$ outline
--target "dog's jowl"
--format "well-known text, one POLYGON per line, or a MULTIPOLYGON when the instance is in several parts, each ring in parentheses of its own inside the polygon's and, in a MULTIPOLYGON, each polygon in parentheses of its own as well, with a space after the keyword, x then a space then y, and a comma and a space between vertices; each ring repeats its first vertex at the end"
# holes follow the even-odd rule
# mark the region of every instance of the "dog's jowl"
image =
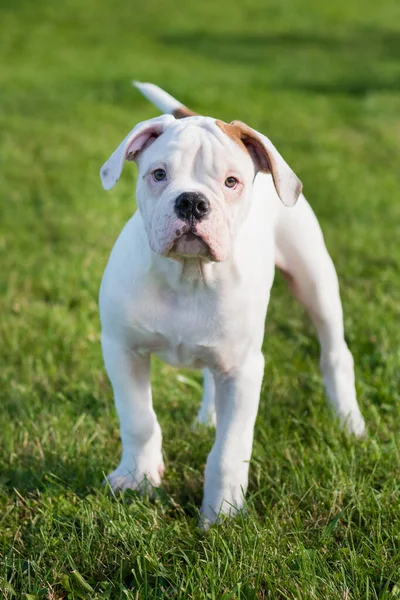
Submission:
POLYGON ((228 124, 213 118, 196 116, 161 89, 149 84, 137 84, 141 91, 166 114, 136 125, 102 167, 101 176, 105 190, 116 184, 126 159, 136 161, 138 168, 136 195, 138 210, 123 229, 113 249, 100 288, 100 307, 104 361, 112 385, 121 428, 122 456, 119 466, 107 478, 114 489, 137 488, 145 484, 160 485, 164 471, 161 430, 153 408, 149 375, 151 353, 172 365, 204 369, 204 394, 197 420, 216 425, 216 439, 206 463, 202 517, 204 525, 216 520, 219 514, 232 514, 243 505, 264 366, 262 347, 265 318, 276 265, 286 274, 292 291, 309 312, 317 330, 321 351, 321 369, 328 399, 346 429, 360 437, 365 427, 356 399, 352 356, 344 340, 342 310, 336 274, 315 215, 301 192, 301 183, 268 138, 238 121, 228 124))

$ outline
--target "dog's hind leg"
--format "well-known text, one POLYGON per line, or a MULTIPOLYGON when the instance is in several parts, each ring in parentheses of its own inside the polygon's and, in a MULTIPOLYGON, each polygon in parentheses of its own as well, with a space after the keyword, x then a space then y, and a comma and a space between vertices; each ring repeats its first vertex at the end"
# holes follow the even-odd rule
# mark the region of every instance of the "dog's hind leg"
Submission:
POLYGON ((284 273, 295 296, 306 308, 317 330, 321 349, 320 364, 327 396, 337 415, 351 433, 361 437, 364 433, 365 425, 357 401, 354 380, 354 368, 353 359, 344 338, 343 316, 337 276, 335 268, 326 248, 320 227, 314 214, 304 197, 300 197, 298 204, 294 208, 281 208, 276 227, 276 264, 284 273))
POLYGON ((215 393, 215 384, 213 374, 207 369, 203 369, 203 395, 200 408, 196 418, 196 423, 199 423, 211 426, 216 426, 215 393))

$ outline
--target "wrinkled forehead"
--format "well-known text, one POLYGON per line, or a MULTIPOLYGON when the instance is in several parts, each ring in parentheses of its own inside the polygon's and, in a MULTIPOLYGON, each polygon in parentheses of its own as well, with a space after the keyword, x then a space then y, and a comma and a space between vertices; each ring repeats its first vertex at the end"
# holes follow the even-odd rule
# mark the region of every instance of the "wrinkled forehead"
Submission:
POLYGON ((250 155, 231 137, 218 125, 216 120, 208 117, 200 117, 196 116, 178 120, 170 125, 167 129, 151 146, 151 151, 144 151, 143 162, 147 163, 157 161, 178 163, 183 169, 186 164, 191 164, 201 162, 206 170, 214 170, 224 164, 232 168, 254 169, 250 155))

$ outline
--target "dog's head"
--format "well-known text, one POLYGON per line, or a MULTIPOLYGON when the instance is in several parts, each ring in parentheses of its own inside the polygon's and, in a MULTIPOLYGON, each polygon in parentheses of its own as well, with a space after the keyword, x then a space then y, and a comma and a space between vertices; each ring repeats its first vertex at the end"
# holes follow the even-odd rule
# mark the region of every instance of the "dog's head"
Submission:
POLYGON ((104 189, 110 189, 118 181, 125 160, 138 162, 137 203, 145 225, 151 250, 159 254, 173 258, 198 257, 215 261, 223 261, 229 256, 234 238, 250 207, 254 179, 257 172, 263 171, 271 173, 277 193, 284 204, 290 206, 294 205, 301 191, 302 184, 269 140, 243 123, 236 121, 229 124, 211 118, 194 116, 178 120, 171 115, 164 115, 138 124, 122 142, 101 169, 101 177, 104 189))

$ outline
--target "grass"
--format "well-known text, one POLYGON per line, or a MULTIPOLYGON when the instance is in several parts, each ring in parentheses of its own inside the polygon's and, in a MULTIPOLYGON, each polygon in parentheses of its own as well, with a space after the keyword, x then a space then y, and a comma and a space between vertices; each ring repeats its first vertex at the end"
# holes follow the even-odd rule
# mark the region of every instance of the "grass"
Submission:
POLYGON ((347 0, 325 3, 308 0, 179 3, 167 1, 69 0, 62 2, 1 0, 0 133, 1 368, 0 463, 0 588, 5 599, 140 599, 145 598, 278 599, 400 599, 400 337, 399 248, 400 8, 398 1, 347 0), (163 429, 166 470, 165 485, 153 501, 130 494, 119 500, 101 485, 102 476, 118 464, 120 449, 117 419, 100 352, 97 295, 102 272, 115 239, 134 209, 134 167, 127 167, 119 185, 107 195, 100 186, 99 167, 134 124, 157 113, 130 85, 131 79, 157 82, 197 111, 227 119, 240 118, 270 136, 303 181, 306 194, 317 213, 340 277, 348 342, 354 354, 360 403, 369 428, 369 439, 357 443, 340 432, 325 407, 318 365, 318 349, 313 329, 280 278, 276 277, 265 336, 266 369, 254 446, 246 515, 203 533, 196 528, 205 460, 212 442, 212 431, 189 431, 199 403, 199 374, 186 372, 187 379, 178 379, 178 372, 156 361, 153 366, 154 403, 163 429))

